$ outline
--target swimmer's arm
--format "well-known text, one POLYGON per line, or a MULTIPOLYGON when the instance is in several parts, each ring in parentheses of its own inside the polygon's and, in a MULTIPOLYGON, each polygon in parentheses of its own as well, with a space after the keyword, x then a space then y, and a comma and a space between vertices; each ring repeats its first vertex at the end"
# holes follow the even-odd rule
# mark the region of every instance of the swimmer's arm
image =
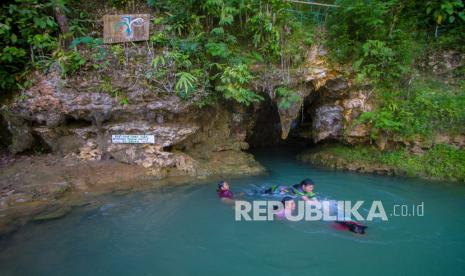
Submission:
POLYGON ((300 198, 303 198, 301 199, 310 203, 316 203, 319 201, 315 198, 308 198, 307 196, 303 196, 300 198))
POLYGON ((221 201, 227 204, 229 204, 233 205, 235 201, 234 199, 228 198, 221 198, 221 201))

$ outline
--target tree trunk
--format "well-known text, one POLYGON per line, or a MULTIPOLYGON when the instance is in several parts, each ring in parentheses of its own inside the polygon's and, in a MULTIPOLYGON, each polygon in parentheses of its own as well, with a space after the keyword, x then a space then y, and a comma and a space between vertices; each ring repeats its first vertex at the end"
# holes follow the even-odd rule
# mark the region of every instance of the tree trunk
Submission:
POLYGON ((58 24, 60 31, 62 35, 64 47, 66 49, 68 48, 71 42, 71 37, 69 31, 69 29, 68 20, 63 8, 58 5, 57 4, 54 8, 55 18, 58 24))

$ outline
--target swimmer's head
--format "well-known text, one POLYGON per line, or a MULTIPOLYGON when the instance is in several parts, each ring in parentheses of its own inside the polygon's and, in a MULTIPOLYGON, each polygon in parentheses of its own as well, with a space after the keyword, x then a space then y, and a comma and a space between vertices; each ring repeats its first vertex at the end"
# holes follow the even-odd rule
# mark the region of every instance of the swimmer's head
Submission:
POLYGON ((308 193, 312 192, 314 187, 314 183, 312 179, 307 178, 303 180, 302 180, 300 184, 303 191, 307 192, 308 193))
POLYGON ((229 190, 229 184, 225 181, 223 180, 219 182, 218 185, 218 190, 221 191, 225 190, 229 190))
POLYGON ((283 198, 282 198, 281 202, 282 202, 284 209, 290 210, 294 210, 296 206, 294 201, 292 197, 287 196, 283 198))

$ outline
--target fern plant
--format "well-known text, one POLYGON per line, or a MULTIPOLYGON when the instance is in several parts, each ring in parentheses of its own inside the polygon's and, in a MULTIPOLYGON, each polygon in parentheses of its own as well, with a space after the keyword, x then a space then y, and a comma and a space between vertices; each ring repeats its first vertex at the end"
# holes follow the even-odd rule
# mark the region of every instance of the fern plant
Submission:
POLYGON ((189 95, 196 86, 198 79, 190 73, 188 72, 181 72, 176 74, 176 76, 178 79, 176 83, 175 88, 176 92, 181 93, 185 96, 189 95))
POLYGON ((248 69, 247 65, 243 64, 240 64, 232 66, 226 67, 221 75, 220 80, 221 84, 216 87, 216 90, 223 93, 223 96, 227 99, 232 99, 242 104, 249 105, 254 102, 258 102, 264 99, 263 97, 254 93, 254 92, 247 88, 249 81, 253 78, 251 74, 248 69))

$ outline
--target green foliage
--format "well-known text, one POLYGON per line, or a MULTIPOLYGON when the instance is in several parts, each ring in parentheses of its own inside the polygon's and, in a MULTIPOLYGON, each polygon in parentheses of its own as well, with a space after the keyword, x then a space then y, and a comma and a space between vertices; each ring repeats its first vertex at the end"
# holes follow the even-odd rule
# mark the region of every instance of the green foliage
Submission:
POLYGON ((350 162, 366 163, 371 165, 376 164, 383 164, 405 172, 411 176, 416 176, 420 175, 445 179, 453 179, 465 182, 465 150, 455 148, 449 145, 438 144, 421 155, 415 155, 404 149, 382 152, 375 148, 369 147, 352 147, 339 145, 325 148, 322 150, 350 162))
POLYGON ((121 45, 117 44, 116 44, 111 46, 111 51, 113 56, 116 60, 118 64, 123 65, 127 64, 126 63, 126 59, 125 52, 124 48, 121 45))
POLYGON ((68 51, 66 52, 61 50, 57 52, 56 52, 54 56, 54 58, 57 62, 61 70, 61 73, 63 78, 78 71, 78 70, 86 64, 86 59, 81 55, 79 51, 75 50, 68 51))
POLYGON ((439 25, 446 23, 450 23, 450 24, 454 23, 456 19, 465 21, 465 16, 464 5, 462 0, 447 0, 443 1, 428 1, 426 4, 426 13, 432 17, 435 22, 439 25))
POLYGON ((353 67, 358 72, 357 79, 360 82, 368 78, 374 83, 381 81, 392 80, 392 79, 401 77, 403 73, 407 72, 408 68, 403 64, 395 61, 395 54, 394 50, 388 47, 385 42, 377 40, 369 40, 363 44, 360 58, 354 62, 353 67))
POLYGON ((437 1, 428 1, 426 4, 426 13, 427 17, 425 21, 430 25, 435 25, 434 30, 435 44, 440 48, 465 50, 465 32, 462 31, 465 27, 465 8, 462 0, 443 0, 437 1))
POLYGON ((82 57, 77 53, 73 52, 68 54, 61 51, 57 51, 60 47, 61 40, 76 36, 84 36, 88 29, 83 25, 90 25, 88 21, 87 14, 83 12, 76 14, 66 6, 68 1, 64 0, 8 0, 2 2, 0 16, 0 46, 1 50, 0 65, 0 89, 14 92, 17 88, 22 89, 27 86, 29 72, 33 70, 48 70, 50 65, 54 63, 54 58, 57 58, 59 64, 62 68, 65 75, 76 70, 82 66, 82 57), (73 16, 69 21, 69 33, 60 36, 58 32, 58 26, 54 18, 57 7, 68 16, 73 16))
POLYGON ((305 28, 295 15, 289 12, 290 3, 273 0, 250 0, 238 1, 212 0, 200 2, 192 0, 176 0, 172 1, 148 1, 150 6, 167 15, 153 23, 159 26, 163 26, 150 37, 151 44, 164 50, 163 58, 156 56, 152 62, 152 71, 145 74, 149 79, 164 90, 170 92, 177 90, 186 91, 186 85, 181 89, 175 89, 180 79, 175 75, 179 72, 188 72, 197 78, 197 89, 196 96, 191 93, 187 93, 198 101, 215 98, 212 94, 213 90, 219 92, 225 99, 233 99, 246 105, 263 99, 250 89, 248 82, 253 77, 253 73, 249 70, 249 66, 258 62, 272 67, 279 62, 283 65, 283 69, 290 70, 290 66, 299 66, 305 58, 305 50, 304 46, 313 43, 313 35, 312 28, 305 28), (200 73, 195 75, 192 68, 197 68, 200 73), (180 58, 181 56, 187 57, 183 62, 180 58))
POLYGON ((5 62, 12 62, 25 56, 26 55, 26 51, 23 49, 18 48, 14 47, 6 47, 4 48, 3 49, 2 54, 0 58, 0 61, 5 62))
POLYGON ((212 43, 207 43, 205 46, 208 54, 209 54, 213 57, 227 58, 229 55, 230 54, 229 51, 227 44, 223 43, 218 43, 210 42, 212 43))
POLYGON ((441 48, 464 49, 465 41, 465 12, 462 0, 411 1, 395 0, 375 0, 371 1, 357 0, 343 0, 338 2, 342 7, 332 10, 328 20, 329 34, 327 44, 331 51, 332 56, 338 61, 344 63, 352 63, 359 80, 367 79, 379 86, 388 86, 398 83, 411 74, 414 60, 422 57, 425 48, 433 49, 437 47, 441 48))
POLYGON ((120 97, 122 98, 120 99, 119 104, 125 106, 123 105, 127 105, 129 104, 129 100, 126 96, 122 96, 124 97, 120 97))
POLYGON ((24 71, 30 62, 34 62, 44 60, 47 56, 57 45, 57 41, 56 37, 57 27, 52 15, 52 11, 49 3, 37 0, 18 0, 2 3, 0 14, 0 46, 1 50, 0 65, 0 88, 3 90, 12 90, 17 87, 17 83, 23 81, 24 71))
MULTIPOLYGON (((53 59, 48 61, 47 67, 56 60, 61 70, 61 74, 63 78, 75 73, 84 68, 91 68, 95 70, 106 69, 109 65, 109 51, 103 44, 102 40, 87 36, 85 37, 77 37, 71 42, 68 51, 60 50, 54 52, 53 59)), ((117 46, 111 49, 116 51, 117 46)), ((121 58, 120 56, 116 56, 117 60, 121 58)))
POLYGON ((52 51, 58 47, 58 42, 56 38, 51 36, 47 33, 43 34, 37 34, 29 38, 27 42, 29 43, 33 50, 35 50, 39 51, 39 53, 43 54, 47 52, 51 52, 52 51))
POLYGON ((176 83, 175 88, 178 93, 182 93, 182 95, 188 95, 194 90, 196 86, 197 78, 188 72, 181 72, 176 74, 176 76, 178 79, 176 83))
POLYGON ((313 33, 308 33, 304 39, 304 41, 305 45, 310 46, 314 43, 314 38, 313 33))
POLYGON ((195 90, 199 88, 199 79, 203 80, 204 76, 202 71, 198 69, 193 69, 193 64, 189 55, 185 52, 173 47, 172 51, 165 51, 163 55, 157 55, 152 58, 151 65, 151 69, 144 75, 147 79, 161 86, 164 91, 169 93, 174 92, 179 96, 185 99, 189 98, 195 90))
POLYGON ((105 93, 115 96, 117 96, 119 90, 112 85, 111 80, 110 78, 106 77, 104 77, 98 87, 99 91, 105 93))
POLYGON ((451 132, 465 128, 465 89, 462 87, 456 87, 448 85, 432 80, 429 81, 420 79, 414 82, 411 89, 386 89, 378 91, 378 101, 380 105, 373 112, 365 112, 358 118, 358 122, 370 123, 372 127, 372 137, 375 138, 382 132, 399 135, 408 138, 419 134, 426 137, 436 132, 451 132))
POLYGON ((129 104, 129 100, 126 94, 123 92, 118 88, 113 86, 109 77, 103 77, 98 87, 99 92, 108 94, 115 98, 116 101, 121 105, 125 105, 129 104))
POLYGON ((150 36, 149 41, 156 45, 163 45, 167 43, 168 41, 167 37, 165 32, 157 32, 150 36))
POLYGON ((252 34, 252 39, 254 47, 259 49, 260 51, 269 53, 275 56, 279 54, 280 48, 280 34, 279 29, 274 26, 273 14, 269 12, 264 12, 260 11, 249 19, 248 23, 250 31, 252 34))
POLYGON ((92 48, 92 49, 102 45, 103 43, 102 39, 96 38, 98 39, 89 36, 85 36, 83 37, 78 37, 73 40, 70 45, 69 48, 74 49, 78 47, 76 46, 83 45, 92 48))
MULTIPOLYGON (((109 65, 107 48, 104 47, 102 39, 87 36, 83 37, 78 37, 73 40, 68 48, 75 50, 73 51, 78 52, 78 48, 85 49, 90 56, 89 60, 91 63, 92 68, 98 70, 98 69, 107 68, 109 65)), ((85 58, 81 57, 80 62, 84 62, 75 70, 72 70, 73 73, 77 71, 80 68, 86 63, 85 58)), ((121 57, 117 56, 117 60, 120 61, 121 57)), ((112 48, 113 51, 116 48, 112 48)))
POLYGON ((220 85, 216 86, 217 90, 223 93, 223 94, 226 99, 232 99, 238 102, 246 105, 263 100, 263 97, 254 93, 254 92, 247 88, 247 85, 252 78, 253 78, 245 64, 240 64, 232 66, 226 67, 221 75, 220 80, 220 85))
POLYGON ((424 40, 425 32, 416 32, 417 24, 417 18, 410 13, 418 9, 413 3, 397 0, 382 1, 378 0, 371 1, 355 0, 341 1, 342 7, 334 10, 329 19, 329 37, 327 44, 331 51, 333 57, 338 61, 344 63, 353 63, 353 68, 357 75, 357 80, 362 81, 367 79, 380 86, 388 86, 403 79, 410 73, 415 58, 422 54, 422 47, 417 46, 424 40))
POLYGON ((374 140, 382 133, 399 136, 405 139, 412 139, 417 136, 428 137, 438 132, 452 132, 465 128, 465 91, 463 87, 441 84, 441 81, 417 79, 414 63, 439 48, 465 50, 465 27, 463 2, 459 0, 413 1, 390 0, 386 1, 343 0, 338 3, 342 7, 331 11, 328 23, 329 30, 327 44, 334 59, 342 63, 351 64, 358 81, 363 82, 367 80, 374 85, 377 105, 373 111, 361 114, 356 123, 368 123, 371 127, 371 136, 374 140))
POLYGON ((394 113, 387 110, 382 109, 374 112, 365 112, 358 118, 359 122, 368 123, 372 126, 371 133, 371 138, 376 139, 382 130, 387 133, 394 133, 399 132, 403 130, 404 126, 401 121, 396 118, 394 113))
POLYGON ((354 0, 352 1, 340 1, 341 7, 332 11, 328 20, 329 34, 328 45, 337 59, 343 62, 347 62, 356 57, 360 56, 361 47, 367 40, 384 40, 387 35, 387 21, 390 6, 394 5, 393 1, 370 1, 354 0))
MULTIPOLYGON (((304 15, 310 10, 309 6, 275 0, 210 0, 206 1, 186 0, 148 0, 149 6, 157 10, 149 42, 156 53, 151 66, 144 74, 150 82, 165 91, 200 101, 215 98, 215 91, 220 92, 220 96, 249 104, 259 98, 241 78, 230 77, 231 72, 238 72, 238 66, 244 64, 251 78, 260 68, 280 67, 284 87, 288 83, 291 70, 299 68, 306 57, 306 48, 323 39, 324 31, 316 31, 311 21, 304 15), (188 74, 197 80, 185 78, 188 74)), ((330 52, 337 60, 352 64, 360 82, 368 78, 379 87, 388 87, 412 75, 412 62, 420 53, 435 31, 435 42, 442 47, 459 48, 465 46, 463 0, 413 1, 389 0, 338 0, 342 8, 330 9, 327 25, 329 32, 327 39, 330 52)), ((128 62, 125 50, 117 45, 111 46, 111 52, 101 44, 101 40, 90 37, 89 33, 95 26, 89 15, 79 9, 69 9, 65 0, 10 0, 2 5, 0 19, 0 42, 1 46, 0 69, 0 88, 12 89, 25 80, 25 71, 31 69, 47 70, 56 58, 66 76, 84 68, 105 69, 112 60, 121 66, 128 62), (60 7, 68 17, 70 34, 73 39, 70 53, 59 51, 60 39, 57 25, 53 17, 56 5, 60 7)), ((397 118, 387 113, 373 114, 371 120, 388 122, 397 118)), ((135 4, 133 0, 111 0, 109 4, 118 7, 127 7, 135 4)), ((281 100, 283 107, 290 106, 293 99, 284 92, 281 100)))
POLYGON ((87 36, 85 35, 89 33, 89 26, 91 25, 88 14, 84 12, 79 12, 75 17, 71 18, 69 24, 69 28, 70 36, 73 37, 78 37, 87 36))

